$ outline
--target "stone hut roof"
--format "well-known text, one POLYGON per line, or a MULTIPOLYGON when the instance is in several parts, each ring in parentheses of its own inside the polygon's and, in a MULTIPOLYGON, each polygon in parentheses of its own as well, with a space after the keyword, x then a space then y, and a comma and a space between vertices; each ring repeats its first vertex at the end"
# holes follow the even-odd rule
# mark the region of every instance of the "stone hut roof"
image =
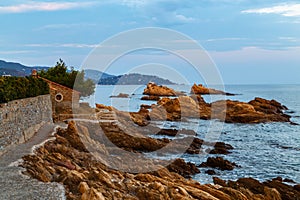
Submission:
MULTIPOLYGON (((76 93, 80 94, 80 92, 71 88, 65 86, 58 83, 54 82, 42 77, 38 77, 40 78, 48 83, 50 83, 50 84, 58 86, 64 88, 65 90, 69 90, 76 93)), ((57 89, 54 88, 50 88, 55 90, 57 89)))

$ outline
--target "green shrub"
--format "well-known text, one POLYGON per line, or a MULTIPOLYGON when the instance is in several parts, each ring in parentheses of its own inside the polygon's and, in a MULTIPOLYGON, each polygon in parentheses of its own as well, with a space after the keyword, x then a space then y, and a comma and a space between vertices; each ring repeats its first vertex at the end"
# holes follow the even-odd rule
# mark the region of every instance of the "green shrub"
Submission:
POLYGON ((13 100, 26 98, 33 97, 40 95, 50 94, 49 93, 49 87, 47 83, 41 79, 39 79, 31 77, 0 77, 0 103, 6 103, 13 100))
POLYGON ((95 85, 93 81, 90 79, 85 79, 85 75, 84 71, 80 71, 74 70, 72 67, 71 71, 68 71, 68 68, 64 61, 60 59, 56 64, 54 67, 48 69, 47 71, 43 70, 39 72, 39 76, 60 84, 80 92, 80 96, 85 97, 89 96, 93 94, 95 89, 95 85))

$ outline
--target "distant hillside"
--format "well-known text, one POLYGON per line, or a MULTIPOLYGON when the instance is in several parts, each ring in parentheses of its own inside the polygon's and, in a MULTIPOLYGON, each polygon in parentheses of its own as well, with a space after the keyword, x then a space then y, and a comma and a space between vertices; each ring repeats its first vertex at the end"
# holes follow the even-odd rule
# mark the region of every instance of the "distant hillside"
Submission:
POLYGON ((21 63, 8 62, 1 60, 0 61, 0 76, 5 75, 17 76, 22 77, 27 76, 31 74, 32 69, 37 69, 38 71, 44 69, 48 70, 48 67, 43 67, 37 66, 31 67, 20 64, 21 63))
MULTIPOLYGON (((163 85, 169 85, 176 84, 166 79, 163 79, 159 77, 150 75, 144 75, 135 73, 133 74, 129 74, 121 75, 117 76, 108 74, 100 71, 89 69, 85 69, 85 78, 87 79, 89 78, 100 85, 145 85, 149 83, 150 82, 155 82, 156 84, 163 85)), ((5 62, 7 61, 0 60, 0 76, 4 75, 8 75, 21 77, 28 76, 31 74, 32 69, 35 69, 39 71, 45 69, 43 70, 48 70, 49 68, 50 67, 31 66, 33 67, 26 66, 19 63, 9 62, 5 62)))
POLYGON ((163 85, 171 85, 176 84, 166 79, 163 79, 159 77, 150 75, 144 75, 135 73, 133 74, 128 74, 110 77, 106 78, 102 78, 98 83, 100 85, 145 85, 149 83, 150 82, 155 82, 156 84, 163 85))
POLYGON ((100 78, 103 79, 115 77, 116 76, 112 75, 99 71, 90 69, 86 69, 84 70, 85 74, 85 78, 88 79, 88 78, 92 80, 96 83, 98 82, 100 78))

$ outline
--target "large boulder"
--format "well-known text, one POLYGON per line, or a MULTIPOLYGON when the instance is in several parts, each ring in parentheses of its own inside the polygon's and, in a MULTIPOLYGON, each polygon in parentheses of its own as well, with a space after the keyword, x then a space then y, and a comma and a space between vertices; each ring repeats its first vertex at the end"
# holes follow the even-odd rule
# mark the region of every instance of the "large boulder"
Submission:
POLYGON ((176 96, 177 93, 172 89, 165 86, 159 86, 154 83, 148 83, 146 88, 145 88, 143 93, 144 95, 155 96, 176 96))
POLYGON ((191 89, 191 94, 206 95, 212 94, 227 95, 233 96, 234 94, 223 92, 225 91, 222 91, 210 88, 207 88, 201 84, 197 85, 198 84, 194 84, 191 89))

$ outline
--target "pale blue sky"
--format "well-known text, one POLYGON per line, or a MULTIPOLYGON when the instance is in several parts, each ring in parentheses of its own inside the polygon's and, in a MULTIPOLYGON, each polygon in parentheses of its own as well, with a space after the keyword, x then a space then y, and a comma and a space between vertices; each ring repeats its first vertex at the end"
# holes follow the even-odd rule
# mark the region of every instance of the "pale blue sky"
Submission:
POLYGON ((78 1, 76 0, 62 1, 37 0, 33 1, 23 0, 0 1, 0 59, 19 62, 28 65, 35 65, 52 66, 60 57, 70 65, 79 67, 91 50, 104 40, 120 32, 135 28, 152 27, 159 27, 173 29, 187 35, 195 40, 206 49, 219 69, 225 83, 229 84, 266 83, 300 83, 300 1, 254 0, 125 0, 78 1))

